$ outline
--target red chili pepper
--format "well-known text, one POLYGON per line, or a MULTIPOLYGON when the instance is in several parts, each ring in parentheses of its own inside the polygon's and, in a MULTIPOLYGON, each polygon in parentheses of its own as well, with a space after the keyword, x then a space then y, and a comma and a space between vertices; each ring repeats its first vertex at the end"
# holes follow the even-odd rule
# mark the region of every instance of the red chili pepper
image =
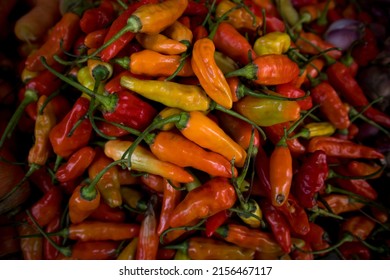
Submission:
POLYGON ((56 173, 56 178, 59 182, 63 182, 75 179, 80 176, 86 171, 88 167, 92 162, 95 155, 95 150, 88 146, 86 146, 81 148, 70 156, 67 162, 59 167, 56 173))
MULTIPOLYGON (((349 70, 347 66, 340 62, 336 62, 327 68, 326 72, 328 77, 328 81, 347 102, 352 106, 358 108, 362 108, 366 106, 369 106, 369 102, 362 89, 355 78, 351 75, 349 70)), ((372 120, 385 127, 390 128, 390 117, 386 114, 370 106, 363 114, 372 120)))
POLYGON ((269 176, 270 176, 269 163, 269 158, 264 149, 262 146, 259 146, 257 154, 255 160, 255 169, 258 180, 257 179, 258 184, 259 194, 269 199, 271 199, 271 188, 269 176))
MULTIPOLYGON (((43 239, 43 255, 44 259, 49 260, 54 260, 58 258, 59 252, 55 247, 53 247, 47 239, 43 239)), ((61 227, 61 217, 60 213, 57 213, 56 217, 55 217, 49 222, 45 228, 45 232, 49 234, 58 231, 61 227)), ((59 245, 61 244, 62 238, 59 236, 53 236, 51 239, 56 243, 59 245)))
POLYGON ((220 177, 214 177, 202 185, 189 192, 181 202, 176 207, 172 213, 170 220, 170 227, 177 227, 191 224, 191 223, 200 219, 208 217, 218 212, 229 208, 233 206, 236 200, 236 195, 234 187, 229 183, 228 179, 220 177))
POLYGON ((358 144, 349 140, 339 139, 334 137, 328 136, 318 136, 310 139, 307 148, 307 152, 313 152, 317 150, 323 150, 327 156, 337 157, 344 158, 354 158, 379 159, 384 158, 384 155, 373 148, 360 144, 358 144))
POLYGON ((203 17, 207 15, 209 11, 204 0, 200 1, 190 0, 184 12, 183 11, 183 15, 192 16, 201 16, 203 17))
POLYGON ((283 214, 290 226, 292 234, 299 235, 306 235, 310 229, 309 218, 305 209, 305 208, 299 205, 297 199, 290 193, 286 203, 277 209, 283 214))
POLYGON ((44 193, 48 192, 51 188, 55 187, 51 176, 48 171, 46 167, 42 167, 33 172, 29 178, 30 182, 34 184, 34 186, 38 187, 41 192, 44 193))
MULTIPOLYGON (((43 242, 43 238, 41 237, 30 237, 28 238, 21 238, 20 241, 20 247, 22 255, 24 260, 42 260, 43 258, 43 248, 42 246, 43 242)), ((18 233, 20 236, 27 235, 35 235, 39 233, 35 226, 28 223, 22 223, 22 224, 18 226, 18 233)))
POLYGON ((376 58, 380 51, 378 47, 377 39, 374 32, 370 27, 369 25, 366 25, 363 35, 361 39, 362 43, 355 46, 352 51, 352 55, 357 64, 362 67, 367 66, 370 62, 376 58))
POLYGON ((257 56, 248 40, 235 28, 231 24, 227 22, 221 22, 218 26, 212 39, 215 45, 216 49, 220 51, 229 57, 241 64, 244 65, 248 64, 250 62, 250 58, 254 60, 257 56))
MULTIPOLYGON (((344 213, 352 212, 360 209, 364 207, 366 205, 364 204, 356 201, 348 195, 333 193, 322 197, 324 201, 329 207, 332 212, 332 213, 337 214, 336 215, 344 213)), ((325 208, 325 207, 322 202, 318 202, 319 207, 321 208, 325 208)))
POLYGON ((306 234, 302 236, 302 239, 310 245, 310 246, 314 251, 321 250, 328 248, 330 246, 328 242, 326 240, 325 229, 318 224, 313 222, 309 222, 310 228, 310 229, 306 234))
POLYGON ((260 206, 263 213, 263 217, 264 217, 273 233, 275 239, 281 247, 285 253, 289 253, 291 250, 291 244, 292 246, 290 228, 287 222, 284 217, 279 211, 276 207, 266 200, 260 200, 260 206))
POLYGON ((281 54, 270 54, 257 57, 252 62, 241 68, 233 71, 225 75, 226 77, 241 76, 252 81, 257 84, 264 85, 276 85, 290 82, 296 78, 299 74, 299 69, 296 63, 291 60, 286 56, 281 54))
POLYGON ((57 187, 53 187, 47 192, 37 201, 31 206, 30 210, 31 214, 38 224, 42 227, 46 226, 51 221, 61 212, 62 207, 61 203, 63 198, 63 195, 61 189, 57 187))
POLYGON ((113 5, 110 0, 103 0, 97 7, 86 10, 83 14, 80 20, 80 27, 83 32, 87 34, 92 32, 106 27, 113 21, 115 17, 115 13, 113 5))
MULTIPOLYGON (((299 98, 305 96, 306 94, 302 89, 295 86, 289 83, 285 83, 287 84, 281 84, 276 86, 275 91, 283 96, 290 98, 299 98)), ((296 101, 299 105, 301 110, 308 110, 312 108, 313 106, 312 101, 312 97, 308 95, 305 99, 296 101)))
POLYGON ((92 132, 92 126, 89 120, 85 118, 87 114, 89 107, 89 100, 83 97, 79 97, 74 104, 72 108, 64 118, 52 128, 49 135, 52 146, 54 151, 57 155, 62 157, 67 158, 73 153, 82 147, 86 146, 90 139, 92 132), (79 122, 80 120, 80 124, 76 124, 79 122))
POLYGON ((372 255, 370 249, 358 241, 352 241, 350 242, 346 242, 344 243, 338 248, 343 257, 348 260, 357 260, 355 259, 362 260, 370 260, 372 255))
POLYGON ((207 218, 205 225, 205 234, 207 237, 211 237, 216 231, 216 230, 226 222, 230 215, 228 210, 223 210, 207 218))
POLYGON ((49 65, 55 64, 54 55, 61 55, 65 52, 70 50, 73 45, 74 41, 77 37, 79 32, 79 28, 80 17, 74 13, 68 12, 63 15, 61 19, 52 29, 48 38, 43 45, 41 45, 39 49, 28 56, 25 63, 26 69, 33 71, 42 71, 46 69, 42 64, 40 60, 41 56, 45 57, 45 58, 49 65))
MULTIPOLYGON (((106 43, 111 39, 123 28, 127 25, 127 21, 130 16, 140 7, 146 4, 151 3, 155 3, 158 1, 152 0, 142 0, 142 1, 130 4, 125 11, 122 12, 112 23, 109 28, 109 30, 105 38, 104 43, 106 43)), ((122 35, 112 43, 105 48, 101 51, 100 56, 103 61, 107 62, 116 56, 134 37, 135 33, 131 32, 127 32, 122 35)))
POLYGON ((71 259, 80 260, 110 260, 115 259, 118 253, 117 248, 118 250, 119 243, 114 241, 88 241, 86 242, 82 241, 78 241, 72 245, 72 252, 71 259))
POLYGON ((181 192, 177 189, 176 188, 180 187, 180 185, 176 183, 163 179, 164 183, 163 182, 164 186, 163 198, 160 213, 159 221, 157 229, 157 234, 160 236, 165 230, 169 228, 169 221, 172 213, 175 208, 179 203, 181 198, 181 192))
POLYGON ((126 214, 123 209, 118 208, 120 207, 113 208, 103 201, 101 201, 98 207, 90 214, 89 219, 95 220, 103 222, 121 223, 125 222, 126 218, 126 214))
POLYGON ((324 190, 325 186, 325 182, 328 177, 328 172, 327 157, 325 153, 321 150, 317 150, 304 158, 303 162, 294 176, 292 191, 302 207, 307 208, 313 208, 316 204, 316 194, 324 190))

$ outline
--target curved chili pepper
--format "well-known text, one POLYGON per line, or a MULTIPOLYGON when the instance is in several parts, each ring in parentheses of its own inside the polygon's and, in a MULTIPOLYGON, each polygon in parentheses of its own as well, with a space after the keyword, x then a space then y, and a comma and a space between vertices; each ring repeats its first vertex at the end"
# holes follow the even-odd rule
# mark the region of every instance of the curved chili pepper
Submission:
MULTIPOLYGON (((357 202, 349 196, 348 195, 340 194, 333 193, 322 197, 325 202, 330 208, 332 212, 333 213, 337 215, 343 213, 355 211, 360 209, 364 207, 364 203, 357 202)), ((322 202, 318 202, 318 204, 321 208, 325 207, 322 202)))
POLYGON ((320 110, 325 116, 336 128, 341 129, 346 129, 350 125, 350 121, 347 108, 346 107, 333 87, 329 83, 324 81, 314 87, 310 90, 312 98, 315 104, 321 105, 319 108, 320 110))
MULTIPOLYGON (((361 108, 370 105, 369 102, 362 89, 356 80, 351 74, 347 66, 340 62, 335 62, 327 68, 326 72, 329 82, 338 92, 346 101, 354 107, 361 108)), ((386 114, 372 107, 370 107, 362 113, 367 117, 375 122, 388 128, 390 127, 390 117, 386 114)))
POLYGON ((221 22, 218 26, 215 33, 214 37, 212 39, 214 43, 215 48, 234 60, 243 65, 249 64, 250 60, 256 58, 256 54, 248 40, 235 28, 231 24, 227 22, 221 22))
MULTIPOLYGON (((43 258, 47 260, 54 260, 58 257, 59 253, 59 251, 49 243, 47 239, 44 239, 42 244, 43 248, 43 258)), ((57 213, 56 217, 55 217, 49 222, 45 228, 45 232, 49 234, 57 231, 60 230, 61 226, 61 217, 60 213, 57 213)), ((51 238, 51 239, 59 245, 61 244, 62 238, 59 236, 55 236, 51 238)))
POLYGON ((47 40, 42 44, 38 50, 28 56, 25 62, 25 66, 27 70, 34 71, 42 71, 46 68, 42 65, 40 60, 43 55, 50 66, 56 63, 54 57, 56 55, 61 55, 65 52, 70 50, 80 30, 79 24, 80 22, 80 18, 76 13, 68 12, 63 15, 58 23, 53 27, 47 40))
POLYGON ((95 154, 95 150, 88 146, 86 146, 81 148, 70 156, 67 162, 58 168, 56 174, 56 178, 59 182, 63 182, 75 179, 80 176, 86 171, 88 167, 92 162, 94 158, 95 154))
POLYGON ((230 88, 222 72, 217 65, 214 58, 215 47, 214 43, 211 39, 207 38, 203 38, 196 41, 193 47, 191 59, 191 65, 193 70, 195 74, 199 80, 201 85, 209 97, 222 106, 228 109, 232 108, 232 93, 230 92, 230 88))
POLYGON ((159 245, 159 236, 157 232, 157 222, 158 224, 157 218, 155 212, 153 208, 154 207, 153 198, 152 198, 148 205, 145 215, 141 223, 138 240, 136 255, 136 260, 152 260, 157 258, 157 256, 159 245))
POLYGON ((160 214, 159 221, 157 229, 157 234, 160 236, 165 230, 169 228, 169 222, 171 215, 173 211, 179 203, 181 199, 181 192, 175 188, 181 187, 180 186, 180 185, 176 183, 172 182, 168 182, 166 179, 162 179, 164 180, 164 189, 162 202, 160 214))
POLYGON ((274 237, 285 253, 289 253, 291 250, 291 235, 290 228, 286 220, 281 214, 276 207, 266 200, 260 200, 260 206, 264 214, 264 218, 272 231, 274 237))
POLYGON ((175 164, 181 167, 192 167, 196 169, 201 170, 213 176, 219 176, 228 178, 232 177, 232 170, 231 163, 223 156, 214 152, 205 150, 193 142, 189 140, 180 134, 168 131, 161 131, 151 137, 148 137, 147 141, 152 152, 158 159, 175 164))
POLYGON ((301 206, 305 208, 313 208, 316 204, 316 194, 324 190, 325 188, 325 182, 328 177, 329 171, 328 172, 327 158, 326 153, 320 150, 318 150, 305 157, 303 162, 296 174, 294 176, 292 188, 292 191, 301 206))
POLYGON ((257 84, 264 85, 276 85, 290 82, 296 78, 299 74, 299 68, 296 63, 291 60, 286 56, 282 54, 270 54, 268 55, 259 56, 252 61, 252 62, 241 68, 226 74, 225 77, 241 76, 257 84))
POLYGON ((94 185, 87 186, 87 185, 83 183, 76 187, 69 199, 68 206, 69 204, 69 215, 70 221, 74 224, 80 223, 90 216, 89 215, 97 209, 100 203, 100 193, 96 190, 94 185))
POLYGON ((233 245, 219 240, 209 238, 199 237, 192 237, 184 242, 180 244, 166 246, 170 248, 182 250, 187 253, 189 258, 193 260, 250 260, 254 258, 254 250, 247 248, 243 248, 237 245, 233 245))
POLYGON ((47 192, 37 201, 30 207, 30 211, 32 216, 38 224, 42 227, 46 226, 51 221, 61 212, 61 203, 63 199, 63 194, 60 188, 54 187, 47 192))
POLYGON ((137 33, 135 37, 138 42, 146 49, 169 55, 176 55, 181 54, 187 51, 187 46, 184 44, 176 40, 169 38, 161 33, 153 34, 137 33))
POLYGON ((62 229, 61 230, 51 234, 59 236, 66 237, 72 240, 76 240, 85 242, 88 241, 95 241, 114 240, 114 241, 130 239, 135 237, 139 235, 140 230, 140 226, 138 224, 122 223, 111 222, 91 221, 84 221, 77 224, 71 224, 67 227, 62 229))
POLYGON ((234 187, 229 182, 226 178, 218 177, 214 177, 206 182, 202 185, 189 192, 181 202, 176 207, 173 211, 169 223, 171 227, 178 227, 191 224, 191 223, 200 219, 205 218, 225 209, 228 209, 233 206, 236 201, 236 195, 234 187))
MULTIPOLYGON (((138 145, 131 156, 131 166, 130 168, 141 172, 145 172, 161 176, 168 179, 184 183, 193 181, 193 177, 186 171, 182 168, 176 165, 166 162, 159 160, 148 150, 138 145)), ((105 143, 104 153, 110 158, 116 161, 121 159, 125 153, 132 144, 132 141, 115 140, 111 140, 105 143)))
POLYGON ((348 171, 351 175, 352 176, 370 176, 371 179, 375 179, 380 178, 383 173, 378 171, 382 170, 381 169, 381 166, 373 162, 368 162, 368 163, 360 161, 355 160, 351 160, 353 161, 348 162, 347 167, 348 171))
POLYGON ((317 136, 310 139, 307 149, 308 152, 313 152, 317 150, 323 150, 327 156, 339 157, 344 158, 359 158, 376 159, 380 159, 384 157, 381 153, 377 151, 373 148, 360 144, 355 143, 349 140, 339 139, 334 137, 328 136, 317 136))
POLYGON ((205 234, 207 237, 211 237, 216 231, 219 228, 227 221, 230 216, 228 210, 223 210, 207 218, 205 225, 205 234))
POLYGON ((92 132, 92 126, 89 120, 85 118, 89 108, 89 100, 83 97, 79 97, 74 104, 72 108, 64 118, 51 129, 49 136, 54 152, 59 156, 66 158, 82 147, 86 146, 90 139, 92 132), (81 122, 78 124, 76 123, 81 122))
POLYGON ((115 13, 113 5, 110 0, 105 0, 100 3, 97 7, 86 10, 82 15, 80 21, 80 27, 83 32, 87 34, 92 32, 106 27, 113 21, 115 17, 115 13))

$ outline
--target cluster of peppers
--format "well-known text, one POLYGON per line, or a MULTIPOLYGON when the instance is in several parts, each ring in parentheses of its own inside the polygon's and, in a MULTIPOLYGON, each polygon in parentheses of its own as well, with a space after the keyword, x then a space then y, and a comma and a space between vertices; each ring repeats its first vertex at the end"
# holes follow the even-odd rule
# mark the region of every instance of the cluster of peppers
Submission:
POLYGON ((335 0, 198 0, 151 0, 129 1, 101 0, 68 8, 40 46, 24 59, 17 107, 0 139, 2 164, 15 167, 15 159, 8 155, 9 139, 15 135, 28 135, 18 156, 26 160, 11 189, 1 192, 1 239, 4 246, 2 256, 18 253, 22 259, 308 259, 328 258, 349 259, 382 259, 390 257, 389 214, 386 185, 377 184, 387 167, 383 153, 357 140, 360 122, 369 123, 384 137, 389 137, 390 117, 376 108, 374 103, 366 97, 355 78, 357 69, 368 63, 364 58, 378 53, 379 49, 368 24, 375 20, 368 14, 358 13, 357 1, 335 0), (322 36, 329 24, 346 16, 361 20, 364 27, 361 38, 351 51, 342 51, 324 40, 322 36), (17 207, 11 206, 16 197, 24 201, 17 207))

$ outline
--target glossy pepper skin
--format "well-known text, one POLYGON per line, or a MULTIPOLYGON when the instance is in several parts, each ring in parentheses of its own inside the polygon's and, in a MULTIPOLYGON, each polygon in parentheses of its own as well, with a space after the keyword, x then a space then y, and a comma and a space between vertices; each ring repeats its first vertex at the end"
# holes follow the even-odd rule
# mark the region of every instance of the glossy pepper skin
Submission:
POLYGON ((276 32, 271 32, 257 38, 255 42, 254 43, 253 48, 257 55, 262 56, 260 55, 275 54, 282 54, 286 52, 290 47, 291 43, 291 39, 289 35, 287 33, 274 31, 276 32))
POLYGON ((64 118, 52 128, 49 135, 50 141, 52 145, 54 152, 61 157, 66 158, 70 156, 74 152, 80 148, 86 146, 88 143, 92 134, 92 126, 89 120, 85 118, 89 108, 89 100, 83 97, 79 97, 74 104, 72 108, 64 118), (74 127, 78 121, 81 121, 80 125, 79 125, 72 131, 74 127))
POLYGON ((56 173, 56 179, 60 182, 64 182, 75 179, 83 174, 87 169, 93 160, 95 155, 95 150, 89 146, 85 146, 80 149, 70 156, 67 162, 59 167, 56 173))
POLYGON ((229 86, 223 73, 217 65, 214 59, 215 46, 213 41, 208 38, 204 38, 197 40, 194 44, 191 59, 191 66, 201 85, 209 97, 215 101, 218 104, 228 109, 232 108, 232 94, 229 86))
POLYGON ((182 197, 181 193, 182 192, 175 188, 180 188, 180 184, 174 182, 170 182, 165 179, 163 179, 164 188, 163 193, 163 197, 161 205, 160 215, 157 228, 157 234, 160 236, 165 230, 169 228, 169 221, 172 213, 175 208, 180 202, 182 197))
POLYGON ((298 171, 294 176, 292 191, 297 199, 300 205, 305 208, 313 208, 316 204, 316 194, 324 190, 325 186, 325 182, 328 176, 327 156, 322 150, 318 150, 305 157, 303 162, 298 171))
POLYGON ((98 191, 94 189, 89 193, 87 198, 83 190, 83 189, 88 187, 82 183, 78 185, 72 193, 68 203, 69 207, 69 215, 70 221, 74 224, 80 223, 89 217, 89 215, 93 212, 99 207, 101 195, 98 191))
POLYGON ((176 207, 173 211, 169 223, 171 227, 176 227, 188 225, 199 220, 200 219, 205 218, 225 209, 228 209, 233 206, 236 200, 236 196, 234 188, 229 182, 228 179, 220 177, 214 177, 199 187, 189 192, 181 202, 176 207))
POLYGON ((80 27, 83 32, 87 34, 100 29, 105 28, 114 20, 115 16, 115 12, 113 4, 108 0, 104 0, 96 7, 86 10, 82 15, 80 22, 80 27))
POLYGON ((158 220, 157 216, 153 208, 152 198, 148 205, 144 218, 141 223, 138 240, 136 255, 136 260, 152 260, 157 258, 158 251, 159 247, 159 236, 157 232, 158 220))
POLYGON ((25 68, 31 71, 40 71, 45 70, 45 67, 41 64, 40 59, 41 56, 45 57, 49 65, 55 64, 54 56, 63 54, 64 51, 69 51, 78 35, 80 30, 79 24, 80 18, 77 14, 69 12, 63 15, 61 19, 53 28, 48 39, 45 42, 37 51, 29 55, 25 63, 25 68))

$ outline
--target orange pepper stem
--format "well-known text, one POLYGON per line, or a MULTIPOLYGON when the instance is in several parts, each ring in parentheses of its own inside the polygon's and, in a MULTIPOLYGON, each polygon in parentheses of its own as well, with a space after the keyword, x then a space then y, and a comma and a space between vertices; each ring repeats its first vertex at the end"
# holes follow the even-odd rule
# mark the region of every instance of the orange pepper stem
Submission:
POLYGON ((25 95, 22 101, 17 108, 8 123, 7 127, 6 127, 0 140, 0 148, 1 148, 6 140, 6 139, 11 137, 13 132, 23 113, 26 107, 30 104, 37 101, 38 99, 38 95, 36 91, 27 89, 25 93, 25 95))
POLYGON ((48 241, 52 246, 62 254, 65 256, 69 256, 68 257, 72 255, 71 248, 69 247, 61 247, 51 239, 48 235, 38 224, 34 218, 28 210, 26 210, 26 212, 29 217, 32 221, 35 226, 38 230, 48 241))
POLYGON ((297 247, 295 247, 295 249, 305 253, 314 254, 321 254, 328 253, 336 249, 346 242, 350 242, 354 240, 354 236, 349 233, 347 233, 335 244, 325 249, 313 251, 307 251, 297 247))

